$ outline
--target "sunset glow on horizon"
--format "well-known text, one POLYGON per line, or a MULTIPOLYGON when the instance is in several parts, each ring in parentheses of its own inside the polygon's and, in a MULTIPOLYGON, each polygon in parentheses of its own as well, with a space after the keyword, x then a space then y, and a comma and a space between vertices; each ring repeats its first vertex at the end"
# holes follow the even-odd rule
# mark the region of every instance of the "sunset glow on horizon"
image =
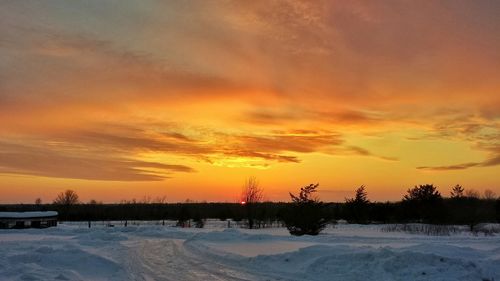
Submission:
POLYGON ((320 183, 318 197, 325 201, 342 201, 361 185, 365 185, 371 201, 399 200, 409 187, 432 182, 445 197, 455 184, 482 192, 487 189, 500 193, 500 1, 122 1, 4 1, 0 5, 0 203, 33 203, 37 197, 48 204, 63 190, 74 189, 84 203, 92 199, 105 202, 166 197, 168 202, 199 201, 237 202, 246 178, 256 177, 264 190, 265 200, 289 201, 289 194, 310 183, 320 183))

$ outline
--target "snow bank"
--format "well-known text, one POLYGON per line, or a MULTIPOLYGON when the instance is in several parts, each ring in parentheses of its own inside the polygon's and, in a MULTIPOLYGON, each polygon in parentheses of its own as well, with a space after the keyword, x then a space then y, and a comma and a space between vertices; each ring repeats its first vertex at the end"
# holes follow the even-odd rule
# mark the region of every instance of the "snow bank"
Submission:
POLYGON ((191 251, 210 260, 217 260, 243 271, 257 273, 272 278, 290 280, 463 280, 500 280, 500 237, 483 237, 463 236, 435 237, 424 235, 413 235, 405 233, 395 233, 391 236, 387 233, 381 233, 379 227, 371 226, 351 226, 340 226, 336 234, 334 229, 325 235, 294 237, 290 236, 254 235, 236 230, 198 234, 185 242, 185 246, 191 251))
POLYGON ((331 246, 317 245, 304 248, 291 253, 267 256, 258 256, 248 261, 252 267, 261 271, 275 272, 280 271, 278 275, 303 280, 438 280, 483 280, 495 277, 498 278, 498 261, 471 261, 467 259, 445 257, 430 253, 422 253, 398 249, 386 248, 377 249, 372 248, 341 246, 331 246))
POLYGON ((118 280, 119 277, 124 277, 124 275, 119 273, 121 269, 119 265, 112 261, 99 256, 88 253, 79 248, 71 247, 43 246, 33 248, 28 252, 11 254, 4 258, 4 262, 8 264, 8 268, 2 274, 3 278, 11 279, 30 280, 107 280, 114 279, 118 280))
POLYGON ((215 231, 208 229, 186 229, 151 225, 143 226, 84 228, 78 225, 63 224, 59 228, 47 229, 0 230, 0 280, 214 280, 436 280, 500 280, 500 236, 453 235, 444 237, 381 232, 379 226, 340 225, 314 237, 309 236, 295 237, 289 235, 281 229, 251 230, 228 229, 215 231))
POLYGON ((46 238, 33 243, 23 243, 8 241, 0 238, 0 272, 1 280, 126 280, 126 276, 120 265, 114 261, 104 257, 98 254, 94 254, 87 251, 80 245, 71 243, 71 240, 64 239, 64 240, 57 239, 51 240, 46 238))

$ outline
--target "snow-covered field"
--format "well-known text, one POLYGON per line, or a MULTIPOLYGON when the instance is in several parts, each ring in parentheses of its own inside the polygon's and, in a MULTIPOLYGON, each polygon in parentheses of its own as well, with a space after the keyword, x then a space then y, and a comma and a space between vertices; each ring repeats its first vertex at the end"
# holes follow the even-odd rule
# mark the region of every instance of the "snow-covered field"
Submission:
POLYGON ((339 225, 326 229, 324 233, 315 237, 291 237, 284 228, 253 230, 219 228, 226 224, 212 225, 204 229, 185 229, 156 225, 106 227, 97 225, 90 229, 84 224, 62 224, 55 228, 44 229, 0 230, 0 280, 225 280, 468 280, 500 280, 500 236, 475 236, 465 233, 439 237, 392 232, 382 232, 380 226, 339 225))

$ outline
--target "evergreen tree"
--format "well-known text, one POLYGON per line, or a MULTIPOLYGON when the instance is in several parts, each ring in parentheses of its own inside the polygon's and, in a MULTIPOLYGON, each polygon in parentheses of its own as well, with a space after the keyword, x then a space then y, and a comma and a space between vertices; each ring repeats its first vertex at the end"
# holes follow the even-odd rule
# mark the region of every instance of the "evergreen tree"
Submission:
POLYGON ((364 185, 361 185, 355 192, 355 197, 350 199, 346 199, 346 203, 364 204, 368 204, 370 202, 367 198, 367 193, 364 185))
POLYGON ((444 211, 445 211, 441 194, 437 191, 437 187, 431 184, 426 184, 424 185, 420 185, 408 190, 402 201, 405 213, 407 218, 421 220, 425 222, 436 223, 441 222, 445 216, 444 211))
POLYGON ((435 186, 431 184, 427 184, 418 186, 416 186, 413 188, 408 190, 406 195, 403 197, 403 201, 417 201, 426 202, 440 200, 442 199, 441 195, 435 186))
POLYGON ((367 197, 367 193, 364 185, 363 185, 356 189, 354 198, 346 199, 346 208, 347 212, 346 214, 346 218, 349 222, 360 223, 366 223, 368 220, 368 209, 369 201, 367 197))
POLYGON ((302 188, 298 196, 291 193, 290 194, 292 202, 287 211, 284 217, 285 223, 290 234, 298 236, 303 235, 318 235, 325 227, 329 220, 325 215, 323 208, 323 203, 313 196, 313 193, 317 192, 316 188, 320 185, 318 184, 311 184, 302 188))

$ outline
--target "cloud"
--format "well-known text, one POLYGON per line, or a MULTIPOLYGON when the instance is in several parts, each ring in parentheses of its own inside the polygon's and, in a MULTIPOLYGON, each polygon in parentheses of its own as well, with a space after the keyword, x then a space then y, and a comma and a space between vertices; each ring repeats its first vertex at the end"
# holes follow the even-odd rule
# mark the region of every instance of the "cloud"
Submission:
MULTIPOLYGON (((471 89, 478 88, 484 104, 490 104, 498 67, 494 60, 500 41, 489 35, 498 23, 485 3, 454 5, 444 3, 424 4, 371 3, 360 1, 350 3, 287 1, 259 2, 243 5, 230 1, 221 4, 205 3, 159 3, 145 2, 140 8, 131 3, 115 6, 93 2, 86 5, 66 3, 28 6, 21 4, 4 4, 2 32, 10 47, 2 49, 7 58, 5 75, 13 96, 51 86, 44 95, 101 100, 103 91, 110 98, 148 100, 168 96, 231 96, 247 99, 265 90, 299 102, 319 99, 326 107, 339 102, 361 108, 366 105, 380 107, 417 100, 419 106, 429 106, 428 99, 446 101, 452 92, 457 102, 469 101, 471 89), (70 20, 63 11, 78 11, 70 20), (20 82, 29 79, 31 86, 22 87, 20 82), (100 8, 102 18, 93 13, 96 7, 100 8), (458 82, 466 78, 467 90, 458 82), (464 73, 464 64, 475 70, 464 73), (189 21, 182 17, 186 11, 190 11, 189 21), (21 72, 24 80, 15 79, 21 72), (441 34, 447 34, 447 40, 442 40, 441 34)), ((357 120, 356 115, 346 116, 347 120, 357 120)))
MULTIPOLYGON (((131 2, 116 6, 93 2, 84 5, 73 3, 30 5, 15 3, 4 4, 0 13, 2 41, 0 52, 3 59, 0 74, 0 117, 5 118, 17 111, 28 115, 49 114, 61 108, 71 108, 85 116, 99 108, 119 110, 141 107, 145 103, 164 104, 165 110, 202 102, 213 101, 221 97, 252 103, 258 96, 265 103, 274 98, 283 103, 303 106, 311 110, 276 112, 259 111, 249 113, 247 119, 262 124, 280 124, 301 118, 321 120, 346 125, 379 123, 380 119, 369 111, 404 111, 400 104, 413 106, 411 115, 430 107, 442 107, 452 96, 455 103, 469 110, 471 102, 486 114, 498 112, 497 84, 498 64, 496 58, 500 41, 489 35, 497 24, 492 8, 483 3, 452 5, 445 3, 421 4, 372 3, 361 1, 347 3, 290 1, 256 2, 243 5, 230 1, 216 5, 210 2, 188 3, 161 3, 148 1, 139 7, 131 2), (182 16, 188 11, 191 16, 188 20, 182 16), (100 11, 99 17, 94 13, 96 6, 100 11), (447 34, 448 40, 442 40, 441 34, 447 34)), ((20 125, 27 122, 11 120, 11 124, 20 125)))
POLYGON ((481 163, 481 166, 486 167, 500 165, 500 155, 497 155, 481 163))
POLYGON ((54 136, 55 139, 87 147, 102 148, 108 150, 125 152, 136 151, 143 151, 164 152, 191 155, 204 154, 208 154, 214 151, 211 147, 204 145, 200 142, 186 141, 187 137, 181 138, 181 134, 174 132, 169 134, 165 137, 165 133, 159 134, 138 130, 138 133, 122 132, 105 133, 90 131, 76 131, 72 133, 64 133, 58 136, 54 136))
POLYGON ((418 122, 430 127, 421 135, 417 136, 407 137, 408 140, 417 141, 424 141, 443 140, 457 142, 463 142, 469 145, 472 149, 487 153, 488 158, 480 162, 467 162, 450 165, 436 166, 421 166, 416 168, 422 170, 442 171, 459 170, 465 170, 474 167, 489 167, 499 165, 500 145, 500 123, 496 116, 485 115, 481 111, 465 113, 459 110, 444 110, 440 113, 435 112, 418 122), (430 121, 426 120, 432 118, 430 121))
POLYGON ((139 122, 140 126, 108 123, 98 123, 84 129, 76 129, 60 132, 49 132, 37 136, 10 138, 10 142, 0 143, 0 173, 13 173, 54 177, 102 180, 143 181, 152 180, 159 180, 170 177, 175 173, 184 172, 194 172, 192 167, 140 160, 143 154, 159 153, 163 155, 187 157, 218 165, 258 167, 268 167, 273 163, 300 163, 300 154, 317 152, 333 155, 347 155, 352 154, 387 159, 376 155, 363 148, 346 144, 341 135, 333 132, 302 129, 269 132, 268 134, 244 134, 190 129, 188 134, 177 131, 178 125, 155 123, 150 124, 139 122))
POLYGON ((250 148, 254 150, 268 152, 276 151, 278 152, 285 151, 305 153, 314 152, 325 147, 339 145, 343 142, 338 134, 320 134, 318 135, 279 135, 257 136, 235 136, 237 142, 241 144, 241 146, 250 148))
POLYGON ((407 139, 454 140, 468 143, 477 150, 491 152, 492 157, 483 162, 437 167, 418 167, 424 169, 445 170, 497 165, 498 159, 490 149, 497 146, 500 105, 498 82, 500 68, 497 3, 454 1, 408 3, 359 1, 226 1, 216 4, 209 2, 144 1, 140 3, 125 2, 118 5, 91 0, 83 4, 69 1, 27 4, 17 1, 0 3, 0 130, 3 141, 17 140, 26 147, 3 152, 3 170, 21 173, 88 178, 114 178, 157 179, 184 169, 166 164, 135 160, 141 154, 150 152, 213 162, 223 159, 264 163, 300 163, 301 154, 356 155, 391 160, 397 159, 378 155, 377 151, 352 145, 345 140, 348 129, 362 135, 373 133, 391 137, 407 130, 427 131, 407 139), (58 143, 45 157, 39 149, 49 142, 58 143), (129 128, 117 128, 112 125, 96 126, 105 119, 108 123, 131 124, 129 128), (94 162, 111 166, 109 171, 97 171, 94 162), (79 165, 85 168, 79 173, 67 168, 79 165), (152 173, 156 169, 165 170, 165 175, 152 173), (29 163, 29 155, 41 164, 29 163), (172 128, 167 122, 178 123, 178 128, 172 128))
MULTIPOLYGON (((304 153, 321 152, 330 147, 337 146, 343 142, 339 135, 330 133, 324 134, 315 132, 314 134, 309 134, 304 135, 284 133, 278 134, 256 135, 228 135, 226 134, 220 135, 220 140, 226 144, 221 145, 220 153, 225 157, 243 157, 260 159, 268 161, 296 163, 300 162, 300 158, 295 155, 290 155, 290 153, 304 153)), ((217 158, 221 156, 213 155, 212 157, 217 158)))
POLYGON ((304 108, 296 105, 294 107, 282 109, 260 108, 247 112, 244 116, 243 121, 254 124, 263 125, 285 125, 291 122, 302 122, 335 124, 340 126, 378 124, 382 124, 383 122, 387 122, 380 113, 369 112, 358 110, 352 110, 340 109, 325 111, 325 109, 313 110, 304 108))
POLYGON ((463 170, 474 167, 490 167, 500 165, 500 155, 496 155, 489 158, 481 162, 471 162, 452 165, 444 166, 438 166, 432 167, 424 166, 418 167, 416 168, 422 170, 439 171, 462 170, 463 170))
POLYGON ((452 165, 446 166, 438 166, 434 167, 422 166, 416 168, 422 170, 440 171, 459 170, 461 170, 468 169, 468 168, 480 166, 480 163, 474 162, 468 162, 470 163, 465 163, 452 165))
POLYGON ((304 130, 290 130, 286 131, 275 131, 274 134, 262 135, 237 135, 227 136, 228 144, 224 149, 224 154, 228 156, 242 156, 259 158, 281 162, 300 162, 300 157, 288 155, 290 153, 312 153, 314 152, 332 155, 354 155, 373 157, 388 161, 397 161, 397 158, 389 157, 379 156, 362 147, 346 144, 341 134, 326 131, 304 130))
POLYGON ((224 153, 225 156, 234 157, 238 157, 257 158, 265 160, 267 160, 279 162, 286 162, 299 163, 300 161, 298 157, 294 156, 277 154, 269 153, 265 153, 253 151, 226 150, 224 153))
POLYGON ((350 145, 343 148, 346 150, 346 153, 353 153, 357 155, 364 156, 368 156, 375 157, 375 158, 387 161, 399 161, 399 159, 395 157, 380 156, 375 154, 368 150, 364 148, 356 146, 352 146, 350 145))
POLYGON ((52 150, 46 147, 30 147, 22 145, 4 143, 0 143, 0 173, 20 174, 61 178, 113 181, 156 181, 168 178, 171 173, 176 172, 195 172, 192 168, 182 165, 176 165, 148 162, 124 158, 110 154, 101 155, 70 153, 63 153, 52 150))

